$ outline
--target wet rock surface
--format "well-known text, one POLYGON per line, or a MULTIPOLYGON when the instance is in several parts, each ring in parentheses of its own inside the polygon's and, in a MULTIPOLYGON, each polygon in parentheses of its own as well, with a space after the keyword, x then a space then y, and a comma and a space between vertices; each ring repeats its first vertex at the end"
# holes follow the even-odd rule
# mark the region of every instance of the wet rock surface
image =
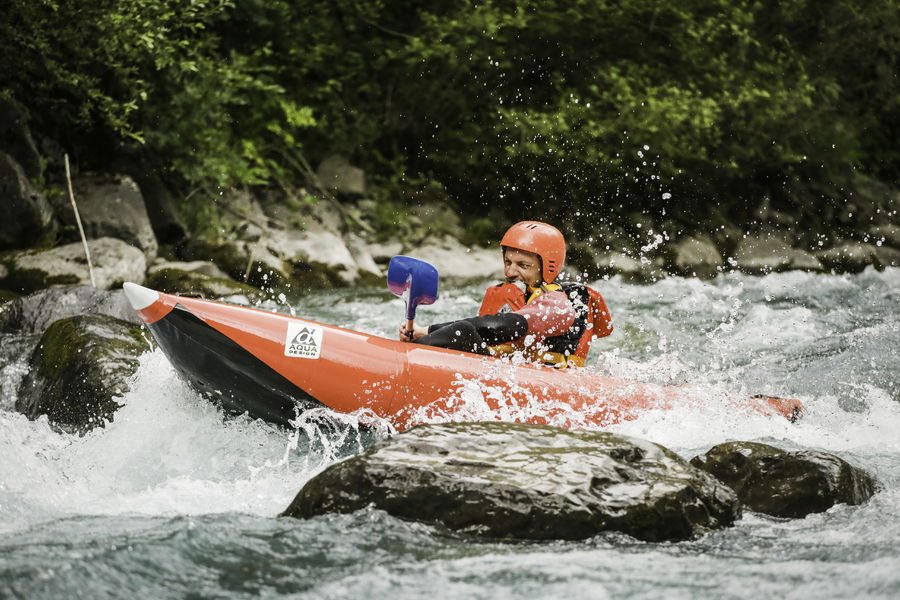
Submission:
POLYGON ((48 288, 14 300, 0 309, 0 333, 40 334, 53 322, 60 319, 87 314, 99 314, 113 317, 136 324, 140 321, 121 290, 108 291, 96 289, 88 285, 77 285, 48 288))
POLYGON ((144 335, 140 326, 103 315, 87 315, 58 320, 48 327, 30 358, 30 371, 20 385, 15 409, 32 419, 46 414, 50 421, 64 430, 82 432, 101 425, 112 417, 120 405, 116 399, 128 389, 127 381, 136 371, 140 354, 151 348, 149 337, 144 335))
POLYGON ((867 501, 876 491, 877 483, 871 475, 834 455, 819 451, 805 451, 789 452, 764 444, 748 442, 731 442, 714 446, 704 455, 693 458, 691 464, 709 473, 734 490, 747 509, 779 517, 796 518, 827 510, 836 504, 843 503, 854 505, 867 501))
POLYGON ((491 538, 522 539, 583 539, 605 531, 619 531, 643 540, 684 540, 706 530, 728 526, 741 516, 741 508, 733 491, 664 448, 647 441, 601 432, 573 432, 557 428, 501 423, 458 423, 417 427, 381 443, 365 453, 331 466, 306 484, 283 515, 304 518, 334 512, 347 513, 372 505, 397 517, 442 525, 457 532, 491 538))

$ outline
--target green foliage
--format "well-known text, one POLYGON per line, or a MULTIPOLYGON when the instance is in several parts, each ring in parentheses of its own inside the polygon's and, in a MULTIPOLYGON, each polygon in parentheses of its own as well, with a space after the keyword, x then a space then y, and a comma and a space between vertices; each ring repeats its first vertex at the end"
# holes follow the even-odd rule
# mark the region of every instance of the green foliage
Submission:
MULTIPOLYGON (((805 186, 827 195, 852 184, 858 174, 896 180, 900 175, 900 86, 896 85, 900 52, 900 14, 894 0, 682 0, 486 0, 476 4, 455 0, 419 4, 392 0, 90 0, 10 0, 9 18, 0 22, 0 56, 1 93, 29 107, 34 128, 89 156, 122 151, 148 153, 162 159, 174 177, 193 186, 277 184, 287 188, 303 182, 310 164, 334 152, 345 154, 390 188, 407 176, 441 182, 466 211, 483 213, 501 203, 513 212, 561 217, 578 211, 598 217, 638 209, 698 216, 712 202, 746 214, 764 194, 783 204, 811 202, 788 191, 805 186)), ((390 200, 380 218, 389 224, 399 209, 390 200)))

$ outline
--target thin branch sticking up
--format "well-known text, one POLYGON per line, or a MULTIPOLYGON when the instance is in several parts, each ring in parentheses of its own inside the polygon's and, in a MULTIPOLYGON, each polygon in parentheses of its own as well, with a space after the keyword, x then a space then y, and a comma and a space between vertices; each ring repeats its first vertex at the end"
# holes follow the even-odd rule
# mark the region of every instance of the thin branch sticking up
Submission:
POLYGON ((91 284, 96 289, 96 283, 89 248, 84 231, 75 199, 74 194, 71 177, 69 159, 67 152, 64 156, 65 167, 68 186, 69 195, 82 241, 87 262, 91 284))

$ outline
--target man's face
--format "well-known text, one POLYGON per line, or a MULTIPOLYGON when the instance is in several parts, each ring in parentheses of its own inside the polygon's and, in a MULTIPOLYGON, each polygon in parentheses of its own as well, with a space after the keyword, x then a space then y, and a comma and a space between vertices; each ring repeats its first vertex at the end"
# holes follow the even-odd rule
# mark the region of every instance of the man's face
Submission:
POLYGON ((506 248, 503 253, 504 267, 505 278, 509 282, 520 281, 532 287, 537 287, 541 284, 540 261, 538 255, 529 252, 506 248))

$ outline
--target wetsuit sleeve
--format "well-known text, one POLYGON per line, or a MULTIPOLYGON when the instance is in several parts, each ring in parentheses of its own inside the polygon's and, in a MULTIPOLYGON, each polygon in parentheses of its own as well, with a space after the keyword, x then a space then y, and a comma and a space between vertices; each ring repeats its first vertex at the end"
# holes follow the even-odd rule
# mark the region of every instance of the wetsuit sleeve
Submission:
MULTIPOLYGON (((462 320, 472 324, 483 341, 489 345, 493 345, 513 341, 525 336, 528 331, 528 320, 523 316, 515 312, 506 313, 468 318, 462 320)), ((456 321, 431 325, 428 330, 429 334, 451 325, 456 321)))
POLYGON ((542 337, 549 337, 563 335, 574 325, 576 317, 576 311, 566 294, 560 291, 554 291, 543 294, 514 313, 523 316, 527 322, 527 332, 542 337))

